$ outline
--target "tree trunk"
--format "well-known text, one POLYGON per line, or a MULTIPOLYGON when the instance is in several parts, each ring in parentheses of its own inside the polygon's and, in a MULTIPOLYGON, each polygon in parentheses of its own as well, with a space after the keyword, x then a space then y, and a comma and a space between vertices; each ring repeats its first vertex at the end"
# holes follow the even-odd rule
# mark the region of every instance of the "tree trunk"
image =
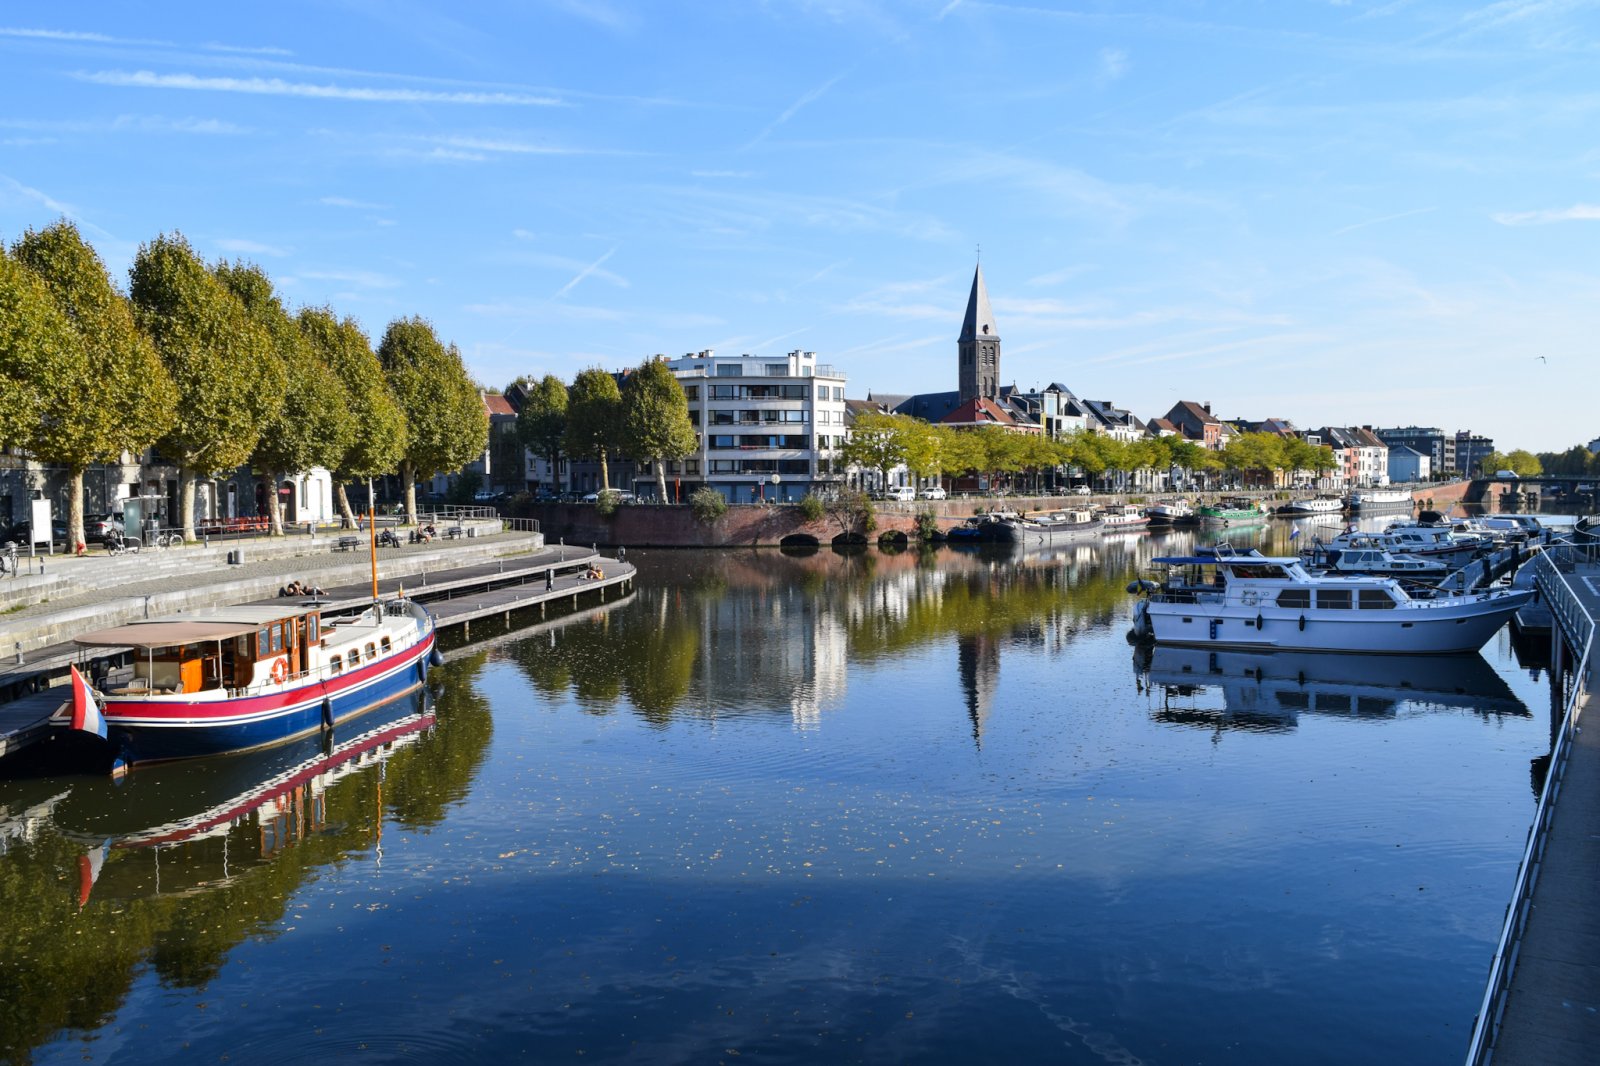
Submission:
POLYGON ((263 476, 267 479, 268 488, 269 514, 269 534, 276 537, 284 534, 283 508, 282 497, 278 489, 280 478, 276 472, 269 472, 263 476))
POLYGON ((355 528, 355 516, 347 494, 345 482, 340 481, 337 487, 337 498, 338 506, 344 518, 345 528, 355 528))
POLYGON ((86 545, 84 526, 84 470, 80 467, 72 467, 70 471, 68 500, 67 533, 67 542, 66 549, 69 554, 76 554, 80 545, 86 545))
POLYGON ((606 451, 603 447, 599 451, 599 459, 601 471, 602 485, 602 491, 609 491, 610 487, 609 478, 609 472, 606 451))
POLYGON ((403 461, 401 465, 401 475, 404 487, 404 498, 408 524, 414 526, 418 524, 416 500, 416 486, 413 464, 409 461, 403 461))
MULTIPOLYGON (((186 541, 192 541, 196 538, 195 527, 195 492, 197 477, 188 467, 181 467, 179 474, 179 523, 186 541)), ((142 531, 131 535, 142 536, 142 531)))
POLYGON ((658 460, 655 464, 657 477, 658 491, 658 502, 663 503, 667 502, 665 469, 667 464, 664 461, 658 460))

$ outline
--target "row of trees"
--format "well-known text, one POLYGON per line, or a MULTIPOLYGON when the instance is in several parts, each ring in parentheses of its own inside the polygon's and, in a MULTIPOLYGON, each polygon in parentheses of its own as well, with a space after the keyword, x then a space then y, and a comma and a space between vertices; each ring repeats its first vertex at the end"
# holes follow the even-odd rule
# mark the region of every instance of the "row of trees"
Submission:
POLYGON ((603 489, 610 489, 608 456, 620 454, 655 466, 659 500, 667 501, 665 463, 692 455, 700 446, 683 389, 663 360, 651 359, 626 374, 620 388, 613 374, 597 367, 579 371, 570 387, 551 374, 537 381, 519 379, 529 396, 518 415, 517 436, 532 452, 547 458, 553 470, 559 468, 560 457, 599 460, 603 489))
POLYGON ((1245 433, 1233 439, 1222 451, 1212 451, 1186 439, 1168 436, 1127 442, 1102 434, 1081 432, 1054 439, 1035 434, 1018 434, 991 425, 972 431, 931 424, 905 415, 871 413, 859 416, 840 456, 845 464, 878 471, 886 484, 891 470, 903 464, 916 476, 924 478, 975 473, 995 478, 1027 474, 1037 487, 1046 471, 1074 467, 1093 479, 1112 471, 1165 470, 1177 468, 1193 473, 1226 471, 1266 479, 1276 472, 1306 471, 1320 474, 1338 467, 1331 448, 1269 433, 1245 433))
POLYGON ((89 466, 154 446, 180 470, 180 525, 191 538, 195 528, 195 484, 247 464, 266 481, 274 532, 282 532, 276 484, 287 474, 321 466, 334 472, 341 510, 353 520, 344 482, 399 472, 406 487, 406 511, 416 520, 415 480, 459 468, 483 452, 489 427, 481 399, 456 347, 442 343, 429 323, 415 316, 391 322, 376 350, 356 322, 323 306, 291 312, 261 267, 243 262, 204 264, 181 234, 161 235, 138 249, 125 296, 73 224, 63 220, 0 249, 0 447, 20 447, 41 461, 64 467, 70 476, 68 530, 74 544, 83 541, 83 474, 89 466))

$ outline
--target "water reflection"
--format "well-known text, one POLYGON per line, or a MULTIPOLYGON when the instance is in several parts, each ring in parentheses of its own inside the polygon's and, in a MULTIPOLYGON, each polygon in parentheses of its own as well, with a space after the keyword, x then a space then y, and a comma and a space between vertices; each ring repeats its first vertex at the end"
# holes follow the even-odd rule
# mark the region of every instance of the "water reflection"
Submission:
POLYGON ((1238 652, 1158 646, 1137 649, 1133 660, 1137 681, 1157 702, 1152 716, 1166 723, 1258 731, 1284 731, 1296 728, 1301 714, 1332 715, 1378 721, 1441 710, 1466 710, 1487 719, 1503 716, 1530 717, 1530 711, 1480 654, 1440 656, 1353 656, 1302 652, 1238 652))
POLYGON ((461 679, 474 664, 435 670, 438 698, 417 691, 341 725, 330 744, 317 737, 266 751, 140 768, 120 784, 98 776, 0 781, 0 959, 0 983, 12 1008, 0 1012, 0 1061, 26 1061, 29 1049, 60 1029, 93 1030, 123 1001, 145 967, 171 988, 201 988, 217 975, 229 952, 245 939, 281 933, 288 902, 315 870, 357 855, 381 859, 384 824, 410 829, 438 824, 469 787, 492 733, 487 705, 461 679))

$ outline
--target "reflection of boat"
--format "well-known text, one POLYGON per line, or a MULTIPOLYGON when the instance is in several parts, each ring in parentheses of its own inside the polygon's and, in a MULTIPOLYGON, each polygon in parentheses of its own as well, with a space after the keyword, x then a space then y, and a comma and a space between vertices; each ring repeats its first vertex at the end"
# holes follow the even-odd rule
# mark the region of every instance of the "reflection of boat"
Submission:
POLYGON ((1202 523, 1232 525, 1266 520, 1267 512, 1255 501, 1247 497, 1230 497, 1211 504, 1202 505, 1195 510, 1202 523))
POLYGON ((1128 590, 1145 596, 1135 608, 1135 632, 1165 644, 1398 654, 1440 654, 1478 650, 1532 594, 1500 589, 1415 600, 1397 580, 1379 577, 1311 575, 1297 558, 1219 554, 1155 558, 1153 563, 1167 568, 1164 582, 1136 581, 1128 590))
POLYGON ((1291 726, 1299 714, 1310 713, 1393 719, 1407 704, 1420 709, 1462 709, 1484 714, 1528 716, 1530 711, 1480 653, 1443 656, 1387 656, 1362 661, 1361 669, 1352 669, 1349 658, 1313 652, 1248 652, 1155 646, 1146 660, 1136 659, 1136 668, 1153 690, 1159 687, 1168 702, 1162 713, 1165 720, 1216 724, 1221 720, 1247 728, 1291 726), (1222 707, 1207 710, 1194 703, 1172 703, 1173 699, 1197 697, 1214 688, 1222 697, 1222 707))
POLYGON ((240 606, 127 624, 74 638, 82 648, 133 648, 132 666, 96 679, 95 687, 111 751, 127 763, 216 754, 275 744, 321 729, 419 686, 424 678, 435 638, 433 620, 425 608, 408 600, 394 600, 368 609, 354 618, 325 622, 315 602, 281 606, 240 606))
POLYGON ((1292 515, 1304 515, 1338 513, 1342 511, 1344 504, 1341 498, 1333 496, 1320 496, 1312 498, 1304 498, 1292 499, 1279 510, 1279 514, 1292 515))
POLYGON ((1090 511, 1054 511, 1053 512, 999 520, 993 527, 995 538, 1003 542, 1026 544, 1046 544, 1098 536, 1105 523, 1090 511))
POLYGON ((320 798, 333 783, 361 768, 386 761, 393 752, 416 741, 436 721, 427 696, 420 689, 369 709, 339 726, 340 737, 330 744, 324 736, 311 736, 259 751, 146 767, 125 781, 91 780, 76 782, 71 795, 56 809, 52 821, 66 836, 110 849, 99 891, 119 895, 143 895, 149 892, 143 868, 131 869, 117 856, 128 849, 160 849, 164 892, 208 887, 226 881, 231 874, 324 827, 320 798), (183 850, 174 858, 174 847, 196 844, 198 851, 183 850), (215 856, 203 843, 218 840, 215 856))

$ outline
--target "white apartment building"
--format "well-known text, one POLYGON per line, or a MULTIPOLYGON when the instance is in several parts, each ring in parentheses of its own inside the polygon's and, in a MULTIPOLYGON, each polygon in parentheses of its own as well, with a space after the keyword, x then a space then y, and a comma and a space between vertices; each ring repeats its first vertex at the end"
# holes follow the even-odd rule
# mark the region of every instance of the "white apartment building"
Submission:
POLYGON ((686 392, 691 420, 700 438, 697 455, 668 465, 669 492, 673 478, 711 485, 733 502, 798 500, 813 491, 823 491, 840 483, 844 475, 836 456, 846 434, 845 376, 830 366, 817 363, 815 352, 794 351, 783 357, 718 356, 710 349, 666 362, 686 392))

